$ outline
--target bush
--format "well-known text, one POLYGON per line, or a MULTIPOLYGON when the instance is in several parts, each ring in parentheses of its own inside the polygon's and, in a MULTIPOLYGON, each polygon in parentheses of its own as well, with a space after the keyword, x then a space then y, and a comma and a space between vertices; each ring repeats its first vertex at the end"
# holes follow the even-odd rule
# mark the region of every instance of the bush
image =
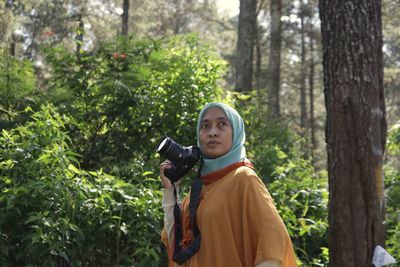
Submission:
POLYGON ((73 118, 68 126, 73 143, 74 150, 83 155, 82 168, 104 168, 108 171, 113 171, 115 165, 123 167, 134 159, 139 158, 153 166, 155 162, 150 162, 153 158, 155 147, 162 137, 169 135, 183 144, 195 144, 195 128, 198 110, 206 103, 219 98, 222 90, 217 85, 224 63, 213 55, 207 47, 201 46, 194 36, 181 36, 164 41, 124 39, 106 45, 93 53, 84 52, 78 57, 58 48, 48 51, 48 61, 53 65, 53 76, 48 82, 49 89, 52 93, 50 97, 62 110, 73 118))
POLYGON ((101 171, 85 171, 78 168, 78 155, 71 151, 68 146, 69 140, 65 130, 65 118, 61 117, 52 106, 46 106, 32 116, 32 121, 10 131, 3 130, 0 140, 0 213, 0 265, 6 266, 159 266, 161 259, 160 227, 162 219, 160 190, 155 189, 158 185, 149 178, 149 172, 142 175, 143 184, 134 186, 101 171))
POLYGON ((400 123, 398 123, 389 131, 388 146, 388 155, 389 159, 384 169, 385 177, 386 208, 387 249, 390 254, 398 261, 400 260, 400 207, 400 172, 398 167, 400 151, 400 123))
POLYGON ((385 184, 387 197, 386 202, 386 215, 387 243, 388 251, 395 259, 400 259, 400 242, 399 244, 400 236, 400 187, 399 183, 400 179, 400 172, 392 167, 386 165, 385 170, 385 184))
POLYGON ((22 111, 27 104, 32 104, 33 100, 32 96, 35 89, 35 85, 36 81, 32 64, 27 60, 21 60, 13 56, 9 55, 8 51, 0 49, 0 129, 10 129, 17 123, 18 123, 26 118, 22 116, 18 116, 20 111, 22 111))
POLYGON ((274 174, 276 177, 273 182, 267 185, 270 192, 276 203, 278 210, 286 225, 293 242, 298 257, 304 266, 326 266, 328 263, 329 250, 328 249, 328 225, 327 221, 328 209, 327 210, 328 195, 327 174, 316 172, 308 160, 305 160, 297 155, 297 156, 288 157, 285 163, 276 167, 274 174))
MULTIPOLYGON (((51 78, 47 80, 46 93, 42 99, 53 103, 32 114, 30 121, 9 131, 3 131, 0 140, 0 211, 3 215, 0 219, 0 265, 6 266, 163 266, 165 254, 160 241, 162 222, 161 197, 158 180, 155 176, 159 161, 154 149, 161 137, 168 135, 184 145, 195 144, 195 129, 198 111, 206 102, 220 100, 222 90, 216 85, 224 63, 215 57, 191 35, 160 41, 125 39, 104 46, 93 52, 83 52, 78 55, 66 53, 63 48, 46 49, 47 59, 52 65, 51 78)), ((323 266, 327 261, 327 206, 326 176, 315 171, 309 160, 301 156, 298 138, 290 132, 285 124, 268 122, 252 97, 229 93, 227 98, 242 99, 236 106, 245 119, 248 155, 266 184, 289 231, 301 262, 305 265, 323 266)))

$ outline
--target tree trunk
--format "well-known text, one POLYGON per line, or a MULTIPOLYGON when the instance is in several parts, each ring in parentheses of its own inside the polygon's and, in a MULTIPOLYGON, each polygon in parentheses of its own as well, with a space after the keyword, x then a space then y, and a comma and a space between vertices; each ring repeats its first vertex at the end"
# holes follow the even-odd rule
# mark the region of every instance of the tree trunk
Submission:
MULTIPOLYGON (((257 110, 260 112, 262 109, 263 103, 263 99, 264 97, 261 90, 264 86, 263 80, 265 81, 262 76, 262 51, 261 47, 262 31, 263 28, 259 25, 258 20, 257 18, 256 20, 255 45, 256 60, 255 65, 256 63, 255 78, 255 84, 257 95, 257 110)), ((262 9, 263 11, 265 1, 263 0, 262 0, 257 3, 258 7, 256 11, 256 18, 260 13, 262 9)))
MULTIPOLYGON (((12 13, 13 1, 11 0, 7 0, 5 6, 5 14, 3 14, 5 20, 9 20, 8 21, 4 21, 4 24, 0 26, 4 26, 5 27, 0 34, 1 37, 3 36, 3 34, 6 39, 9 31, 10 31, 9 27, 11 23, 10 21, 11 21, 12 13)), ((9 46, 9 53, 11 56, 15 56, 16 54, 16 42, 15 33, 11 33, 11 38, 9 46)), ((1 38, 0 39, 1 40, 3 38, 1 38)))
POLYGON ((268 106, 268 119, 273 120, 279 119, 280 115, 280 100, 279 96, 280 90, 280 76, 281 54, 282 32, 282 25, 281 21, 282 11, 282 0, 271 0, 270 5, 271 26, 270 41, 270 51, 268 68, 267 73, 268 106))
POLYGON ((250 91, 252 88, 253 64, 253 49, 255 36, 256 26, 256 14, 257 0, 240 0, 240 8, 238 30, 237 50, 236 61, 236 72, 235 76, 236 88, 237 91, 250 91))
POLYGON ((129 25, 129 9, 130 5, 129 1, 131 0, 124 0, 123 3, 122 23, 122 28, 121 35, 126 36, 128 35, 129 25))
POLYGON ((304 14, 304 10, 303 1, 301 0, 300 3, 300 17, 301 27, 300 31, 301 37, 301 67, 300 72, 301 70, 300 77, 300 112, 301 110, 300 117, 300 126, 302 130, 302 134, 305 134, 307 117, 306 96, 306 72, 307 68, 306 63, 306 56, 305 37, 304 14))
POLYGON ((259 33, 260 31, 259 27, 256 28, 255 37, 255 41, 256 61, 255 80, 255 84, 257 91, 258 97, 260 98, 261 96, 259 92, 262 85, 261 84, 261 71, 262 57, 260 40, 261 36, 259 33))
POLYGON ((189 31, 191 20, 193 19, 193 10, 196 10, 197 6, 196 5, 196 1, 190 0, 174 0, 172 4, 173 4, 174 8, 174 14, 170 19, 172 23, 173 31, 174 35, 188 33, 189 31))
POLYGON ((80 13, 78 16, 78 31, 76 37, 76 52, 77 58, 81 59, 80 58, 81 56, 81 52, 83 43, 84 27, 84 24, 82 19, 82 15, 80 13))
POLYGON ((348 0, 342 1, 320 0, 320 11, 323 51, 324 82, 327 114, 326 134, 328 155, 329 187, 329 220, 330 266, 371 267, 374 248, 378 245, 384 245, 384 186, 382 165, 387 129, 386 123, 383 84, 381 0, 352 1, 348 0))
POLYGON ((255 45, 256 59, 255 81, 255 82, 257 97, 257 102, 256 100, 257 106, 257 110, 260 111, 263 105, 263 97, 261 87, 262 89, 261 75, 262 71, 261 70, 262 60, 262 56, 260 40, 261 36, 259 33, 260 33, 260 29, 258 26, 256 29, 255 45))
POLYGON ((315 70, 314 49, 314 45, 313 28, 311 22, 309 22, 310 28, 309 26, 310 31, 309 33, 310 43, 309 56, 310 54, 309 73, 309 108, 310 108, 309 112, 310 117, 309 121, 310 123, 311 137, 311 155, 313 159, 314 152, 317 148, 316 133, 315 119, 314 108, 314 82, 315 70))
POLYGON ((11 42, 9 48, 9 54, 12 56, 16 56, 16 40, 14 32, 11 37, 11 42))

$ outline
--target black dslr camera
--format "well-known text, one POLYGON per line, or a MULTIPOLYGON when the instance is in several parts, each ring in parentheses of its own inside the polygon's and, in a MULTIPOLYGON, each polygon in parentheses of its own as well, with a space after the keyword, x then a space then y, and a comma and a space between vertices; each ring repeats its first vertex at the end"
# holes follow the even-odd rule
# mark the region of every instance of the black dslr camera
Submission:
POLYGON ((177 181, 183 176, 188 173, 193 166, 200 160, 201 156, 201 152, 199 147, 193 146, 185 147, 175 142, 169 137, 165 137, 158 146, 157 151, 161 156, 163 156, 172 162, 172 167, 164 171, 165 176, 173 182, 177 181))

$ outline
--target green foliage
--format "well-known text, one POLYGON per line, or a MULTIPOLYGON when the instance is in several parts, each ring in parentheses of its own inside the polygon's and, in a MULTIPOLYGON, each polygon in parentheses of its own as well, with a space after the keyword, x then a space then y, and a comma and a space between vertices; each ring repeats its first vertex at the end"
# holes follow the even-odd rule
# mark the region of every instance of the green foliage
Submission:
POLYGON ((295 247, 297 256, 304 266, 325 266, 328 262, 328 252, 327 231, 328 227, 327 220, 327 203, 328 199, 327 178, 326 174, 315 171, 309 161, 304 159, 299 154, 295 154, 288 158, 286 162, 275 168, 274 177, 274 181, 267 186, 276 203, 278 209, 286 225, 295 247))
MULTIPOLYGON (((3 215, 0 219, 0 266, 6 266, 135 266, 163 266, 166 256, 159 239, 162 223, 161 196, 157 174, 159 159, 154 150, 161 137, 168 135, 185 145, 195 143, 195 126, 199 109, 207 102, 221 99, 221 89, 216 85, 225 64, 213 55, 192 36, 161 40, 147 40, 123 39, 104 45, 96 51, 69 54, 62 47, 46 48, 47 58, 52 66, 42 99, 52 103, 35 113, 29 108, 24 114, 30 115, 30 121, 9 131, 3 130, 0 139, 0 211, 3 215)), ((268 121, 255 95, 227 94, 224 101, 234 104, 245 119, 248 155, 259 175, 265 182, 289 231, 302 266, 326 266, 328 261, 327 230, 327 174, 315 171, 310 160, 303 156, 303 142, 289 129, 284 119, 278 123, 268 121)), ((398 250, 398 173, 393 170, 386 173, 388 200, 388 248, 395 257, 398 250)), ((13 82, 16 91, 11 94, 16 102, 33 95, 33 90, 13 82)), ((390 153, 398 151, 397 133, 393 131, 390 138, 390 153)))
POLYGON ((389 131, 388 142, 388 147, 387 147, 389 154, 393 155, 394 156, 399 156, 400 154, 400 120, 398 123, 394 125, 392 129, 389 131))
POLYGON ((15 124, 18 117, 16 112, 23 110, 23 105, 32 101, 30 97, 35 88, 35 82, 36 82, 31 62, 27 60, 20 60, 8 54, 7 51, 0 49, 0 129, 6 129, 10 128, 15 124))
POLYGON ((395 258, 400 260, 400 242, 399 244, 400 236, 400 188, 399 184, 400 178, 400 172, 392 167, 386 166, 385 171, 385 184, 387 197, 386 202, 386 211, 387 233, 387 244, 388 252, 395 258))
MULTIPOLYGON (((387 247, 388 251, 395 259, 400 260, 400 242, 399 244, 400 236, 400 173, 399 169, 395 167, 398 162, 394 159, 392 159, 385 167, 384 171, 385 175, 385 183, 386 201, 387 243, 387 247)), ((400 126, 399 122, 389 131, 388 138, 388 154, 393 158, 398 157, 400 154, 400 126)))
POLYGON ((290 151, 295 142, 295 138, 289 131, 284 122, 272 122, 267 120, 265 114, 257 109, 255 105, 247 105, 247 110, 244 111, 243 116, 246 117, 246 136, 247 140, 246 147, 248 149, 249 155, 256 167, 259 174, 266 183, 271 182, 275 179, 274 173, 277 168, 287 162, 290 156, 290 151))
POLYGON ((197 39, 192 36, 182 36, 162 41, 125 39, 106 45, 94 53, 83 52, 77 57, 59 48, 48 51, 48 60, 53 66, 53 77, 48 81, 52 98, 57 101, 57 105, 63 108, 63 112, 70 114, 73 120, 69 121, 68 129, 73 137, 73 148, 83 156, 82 168, 104 168, 110 171, 114 165, 125 165, 137 157, 147 162, 154 154, 156 145, 163 136, 169 135, 183 144, 192 144, 195 140, 194 126, 197 119, 197 112, 205 103, 219 98, 221 89, 216 85, 224 63, 211 54, 207 48, 199 45, 197 39))
MULTIPOLYGON (((162 41, 145 41, 125 39, 107 45, 94 52, 67 53, 62 47, 44 49, 51 64, 50 77, 45 83, 46 93, 42 95, 42 101, 52 102, 57 108, 46 106, 36 113, 29 107, 23 115, 32 116, 30 121, 9 131, 2 131, 0 157, 0 212, 5 215, 0 219, 0 265, 5 266, 126 266, 160 266, 166 259, 160 240, 162 223, 161 200, 159 180, 151 170, 157 169, 159 159, 155 155, 156 143, 166 134, 185 144, 193 144, 195 136, 194 126, 199 108, 205 103, 219 98, 221 90, 216 84, 224 63, 212 55, 206 47, 201 47, 193 35, 162 41), (107 174, 102 169, 114 175, 107 174)), ((13 92, 15 99, 20 100, 22 96, 13 92)))
POLYGON ((0 266, 157 266, 162 254, 159 239, 162 215, 161 211, 160 192, 148 173, 141 176, 144 183, 134 186, 101 171, 85 171, 76 167, 80 157, 69 149, 69 139, 64 128, 66 119, 55 112, 53 106, 45 106, 38 112, 33 114, 31 121, 10 131, 3 130, 0 139, 0 214, 0 266))

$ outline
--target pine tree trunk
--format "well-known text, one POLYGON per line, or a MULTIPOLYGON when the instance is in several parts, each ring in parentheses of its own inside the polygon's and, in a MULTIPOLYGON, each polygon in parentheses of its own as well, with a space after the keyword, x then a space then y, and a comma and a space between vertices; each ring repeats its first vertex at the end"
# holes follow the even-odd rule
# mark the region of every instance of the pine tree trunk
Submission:
POLYGON ((262 55, 261 50, 260 39, 259 28, 256 28, 255 39, 255 45, 256 57, 256 61, 255 80, 255 84, 258 94, 259 97, 261 97, 259 91, 262 86, 261 83, 261 73, 262 55))
POLYGON ((320 11, 323 51, 324 82, 327 114, 326 134, 328 155, 329 187, 329 220, 330 266, 371 267, 374 248, 378 245, 384 245, 384 186, 382 165, 386 136, 386 126, 383 84, 381 0, 352 1, 348 0, 342 1, 320 0, 320 11))
POLYGON ((260 110, 263 104, 263 97, 261 88, 263 87, 262 83, 261 79, 262 79, 261 75, 262 71, 261 64, 262 66, 262 55, 260 41, 261 35, 259 34, 260 30, 257 26, 256 36, 255 39, 256 45, 255 43, 256 60, 255 81, 256 90, 257 94, 257 110, 260 110))
POLYGON ((239 17, 238 34, 237 49, 236 62, 235 85, 237 91, 249 91, 252 89, 253 63, 253 49, 255 36, 256 26, 256 14, 257 0, 240 0, 240 10, 239 17))
POLYGON ((128 35, 129 25, 129 11, 130 5, 129 1, 131 0, 124 0, 123 3, 122 23, 122 28, 121 35, 125 36, 128 35))
POLYGON ((311 22, 309 22, 310 28, 310 35, 309 33, 310 41, 310 49, 309 53, 310 57, 309 70, 309 109, 310 117, 309 122, 310 120, 311 140, 311 155, 313 159, 313 157, 314 151, 317 149, 316 132, 315 118, 314 109, 314 82, 315 70, 314 49, 314 45, 313 30, 311 22))
POLYGON ((301 37, 301 57, 300 90, 300 126, 302 130, 303 135, 304 134, 306 129, 307 114, 306 91, 306 72, 307 68, 306 63, 306 56, 305 35, 304 18, 303 5, 303 1, 301 0, 300 3, 300 17, 301 27, 300 31, 301 37))
POLYGON ((12 33, 11 36, 11 41, 9 47, 9 54, 12 56, 16 56, 16 38, 14 33, 12 33))
POLYGON ((268 102, 268 118, 272 120, 277 120, 280 116, 280 99, 279 95, 280 91, 280 76, 281 54, 282 32, 282 25, 281 21, 282 11, 282 0, 271 0, 270 7, 271 25, 270 48, 269 62, 268 66, 267 75, 268 102))
MULTIPOLYGON (((12 12, 13 2, 12 0, 8 0, 5 4, 5 13, 1 15, 5 16, 3 17, 8 19, 7 23, 10 23, 10 17, 12 17, 12 15, 10 15, 13 11, 12 12), (7 12, 9 12, 9 16, 7 16, 7 12)), ((16 55, 16 40, 15 33, 11 33, 11 38, 9 46, 9 55, 14 56, 16 55)), ((7 34, 10 29, 2 29, 2 31, 0 34, 1 38, 3 36, 7 38, 7 34)), ((1 26, 7 26, 4 28, 8 28, 6 22, 5 23, 5 24, 1 26)))

